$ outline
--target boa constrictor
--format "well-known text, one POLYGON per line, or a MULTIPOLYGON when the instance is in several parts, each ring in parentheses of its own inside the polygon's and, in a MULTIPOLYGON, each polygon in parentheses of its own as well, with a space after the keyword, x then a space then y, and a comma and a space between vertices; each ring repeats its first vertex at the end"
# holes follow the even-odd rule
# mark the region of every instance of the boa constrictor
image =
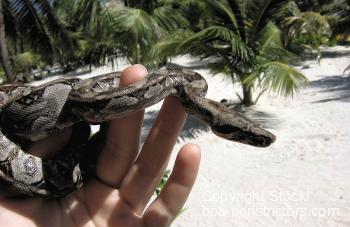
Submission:
POLYGON ((214 133, 223 138, 255 146, 264 147, 269 145, 276 139, 273 134, 261 128, 250 120, 214 101, 204 98, 207 90, 207 83, 200 75, 192 71, 184 69, 157 70, 141 81, 126 87, 118 88, 120 73, 110 73, 87 79, 69 78, 54 80, 38 86, 22 85, 5 85, 0 87, 0 178, 18 192, 33 196, 54 197, 61 197, 81 187, 86 177, 87 168, 95 165, 90 163, 93 158, 86 161, 84 157, 89 156, 86 145, 89 137, 89 128, 78 122, 87 122, 91 124, 99 123, 123 116, 155 104, 171 94, 179 98, 185 110, 210 126, 214 133), (59 154, 50 158, 40 158, 25 152, 30 143, 46 137, 69 126, 73 126, 73 138, 59 154))

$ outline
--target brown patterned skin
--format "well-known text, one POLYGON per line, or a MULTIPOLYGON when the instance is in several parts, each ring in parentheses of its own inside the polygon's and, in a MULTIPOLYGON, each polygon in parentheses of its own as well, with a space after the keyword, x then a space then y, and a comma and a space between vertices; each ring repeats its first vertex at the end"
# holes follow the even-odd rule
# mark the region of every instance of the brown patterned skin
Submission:
POLYGON ((83 152, 83 148, 89 136, 89 131, 85 124, 78 122, 99 123, 124 116, 150 106, 162 100, 169 95, 174 95, 179 97, 183 106, 187 112, 209 125, 214 133, 222 138, 255 146, 262 147, 268 146, 275 140, 275 136, 241 115, 214 101, 204 98, 207 90, 207 83, 200 75, 192 71, 184 69, 162 70, 153 72, 143 80, 126 87, 119 88, 120 73, 111 73, 84 80, 75 78, 55 80, 36 87, 16 85, 0 87, 1 128, 0 135, 0 178, 10 184, 15 190, 28 195, 55 197, 61 197, 81 187, 87 171, 82 162, 86 161, 83 152), (58 157, 50 159, 41 159, 23 151, 28 143, 44 138, 57 131, 75 124, 76 135, 73 139, 79 142, 72 142, 65 148, 65 152, 58 157))

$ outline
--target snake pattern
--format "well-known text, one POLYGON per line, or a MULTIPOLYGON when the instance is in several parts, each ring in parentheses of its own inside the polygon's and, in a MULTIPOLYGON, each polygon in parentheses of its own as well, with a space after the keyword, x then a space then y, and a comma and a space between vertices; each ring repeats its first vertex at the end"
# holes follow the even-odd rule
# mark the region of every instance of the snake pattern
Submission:
POLYGON ((0 179, 16 191, 30 196, 53 197, 62 197, 80 188, 88 177, 87 171, 94 174, 94 164, 90 163, 94 158, 84 158, 90 156, 86 145, 90 135, 89 124, 99 124, 134 112, 148 107, 160 101, 171 94, 178 97, 184 109, 189 113, 210 126, 213 133, 225 139, 260 147, 267 147, 275 140, 275 136, 233 110, 227 108, 221 104, 206 98, 207 84, 204 78, 196 72, 185 69, 165 69, 152 72, 143 80, 126 87, 119 87, 120 72, 115 72, 86 79, 72 78, 65 78, 54 80, 38 86, 22 85, 18 84, 4 85, 0 87, 0 179), (57 156, 41 158, 30 154, 25 151, 32 142, 42 139, 58 131, 71 126, 73 127, 73 135, 71 140, 57 156))

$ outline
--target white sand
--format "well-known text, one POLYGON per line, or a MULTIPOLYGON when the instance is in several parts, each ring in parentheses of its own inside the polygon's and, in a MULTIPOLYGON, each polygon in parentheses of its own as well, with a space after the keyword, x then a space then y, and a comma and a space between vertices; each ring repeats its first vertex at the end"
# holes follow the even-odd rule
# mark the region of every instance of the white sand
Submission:
MULTIPOLYGON (((213 135, 205 126, 192 119, 187 122, 179 143, 177 142, 169 168, 171 168, 178 150, 184 143, 196 143, 202 147, 202 160, 199 175, 193 190, 185 206, 186 210, 173 222, 175 227, 190 227, 211 226, 226 227, 231 226, 244 227, 267 226, 271 227, 322 226, 350 226, 350 78, 341 74, 350 61, 350 48, 334 47, 329 50, 348 51, 347 55, 330 58, 325 56, 319 65, 314 61, 304 62, 311 67, 302 70, 310 81, 310 85, 293 99, 266 94, 260 99, 259 103, 247 113, 261 122, 277 136, 277 140, 271 147, 263 149, 226 141, 213 135)), ((229 80, 223 80, 222 74, 212 78, 208 70, 196 70, 206 78, 209 84, 209 89, 207 97, 219 101, 224 98, 237 100, 235 92, 241 92, 238 86, 233 87, 229 80)), ((160 107, 160 103, 148 109, 145 117, 143 141, 160 107)), ((176 63, 185 65, 194 60, 182 57, 175 59, 176 63)), ((97 70, 87 76, 110 71, 109 66, 97 70)), ((123 69, 126 64, 119 64, 118 69, 123 69)))
MULTIPOLYGON (((348 52, 342 56, 330 58, 326 53, 319 65, 315 60, 304 62, 309 68, 301 69, 310 81, 309 86, 292 99, 266 93, 247 114, 263 124, 277 136, 276 142, 268 148, 263 149, 224 140, 215 136, 202 124, 193 119, 189 119, 174 150, 169 167, 172 168, 177 152, 184 143, 196 143, 202 147, 202 160, 199 175, 192 192, 185 206, 186 210, 175 220, 173 227, 230 227, 260 227, 264 226, 275 227, 306 227, 317 226, 321 227, 350 226, 350 77, 343 75, 343 71, 350 62, 350 48, 334 47, 328 51, 348 52)), ((238 85, 233 87, 229 80, 222 75, 212 77, 208 70, 196 70, 207 79, 209 86, 208 97, 217 101, 225 98, 237 102, 236 92, 242 92, 238 85)), ((161 103, 146 110, 142 140, 143 142, 161 105, 161 103)), ((187 65, 194 60, 190 58, 182 57, 174 60, 176 64, 187 65)), ((89 75, 94 75, 111 70, 105 66, 89 75)), ((123 69, 126 65, 120 62, 117 69, 123 69)))
MULTIPOLYGON (((350 226, 350 78, 342 75, 344 69, 350 62, 350 48, 336 47, 329 49, 340 51, 344 50, 349 51, 347 55, 334 58, 324 57, 319 66, 316 61, 304 62, 311 67, 302 71, 310 81, 310 85, 293 99, 277 97, 273 95, 264 95, 253 109, 259 113, 259 120, 265 120, 268 128, 277 136, 277 140, 271 147, 263 149, 226 141, 217 137, 197 124, 193 123, 199 129, 194 133, 195 138, 188 138, 189 125, 184 139, 176 145, 175 152, 185 143, 195 143, 200 145, 202 149, 202 160, 199 175, 192 193, 185 206, 186 211, 176 219, 173 226, 182 227, 216 226, 220 227, 233 226, 252 227, 259 226, 308 226, 350 226)), ((198 70, 207 80, 209 84, 208 97, 218 101, 223 98, 237 99, 234 93, 241 91, 237 85, 233 91, 233 86, 227 81, 222 81, 223 76, 211 77, 208 70, 198 70)), ((175 62, 185 64, 189 59, 180 58, 175 62)))

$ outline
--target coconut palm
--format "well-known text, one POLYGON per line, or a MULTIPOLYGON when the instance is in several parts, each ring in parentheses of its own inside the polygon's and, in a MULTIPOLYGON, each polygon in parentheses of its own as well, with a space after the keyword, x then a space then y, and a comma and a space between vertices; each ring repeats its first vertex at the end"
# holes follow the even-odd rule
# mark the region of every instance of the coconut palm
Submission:
POLYGON ((350 31, 350 1, 348 0, 307 0, 309 1, 302 0, 298 0, 294 2, 296 2, 301 10, 305 12, 305 11, 309 11, 316 12, 320 13, 326 17, 331 26, 334 36, 339 36, 339 38, 345 40, 349 37, 350 31))
POLYGON ((1 1, 0 3, 0 59, 5 72, 6 78, 8 81, 12 81, 14 79, 13 77, 12 68, 10 64, 9 59, 7 44, 5 33, 5 27, 3 5, 1 1))
POLYGON ((350 35, 350 1, 348 0, 327 0, 326 3, 321 6, 320 11, 322 14, 326 15, 328 20, 331 25, 334 34, 346 34, 350 35))
MULTIPOLYGON (((57 48, 57 43, 60 42, 60 47, 68 52, 73 52, 72 42, 68 33, 54 13, 50 4, 47 0, 34 1, 28 0, 3 0, 1 3, 0 21, 2 17, 3 19, 0 25, 2 27, 1 36, 8 38, 6 43, 11 43, 14 50, 10 55, 19 54, 17 44, 21 42, 21 52, 26 51, 25 48, 30 49, 45 56, 46 63, 53 63, 56 55, 55 51, 57 48)), ((7 60, 3 60, 3 62, 10 62, 9 58, 5 52, 12 49, 4 46, 4 39, 2 39, 1 45, 2 53, 4 53, 1 58, 7 58, 7 60)), ((10 72, 6 69, 6 73, 8 74, 8 79, 10 80, 14 79, 10 72)), ((5 63, 4 68, 8 68, 5 63)))
POLYGON ((73 58, 67 58, 67 55, 63 51, 60 55, 60 63, 68 70, 74 67, 89 65, 90 67, 93 65, 100 65, 105 64, 107 60, 114 58, 116 54, 117 43, 114 39, 114 30, 112 16, 109 9, 100 0, 78 0, 74 1, 68 0, 62 0, 54 2, 54 8, 56 13, 64 25, 70 32, 75 44, 75 50, 73 58))
POLYGON ((318 58, 320 59, 320 45, 326 45, 328 42, 332 32, 329 24, 326 17, 316 12, 309 11, 301 12, 295 2, 288 2, 288 8, 291 15, 285 18, 282 22, 284 33, 284 45, 291 48, 296 45, 300 49, 305 50, 307 49, 312 50, 316 49, 318 52, 318 58))
POLYGON ((17 77, 22 77, 20 81, 25 81, 27 82, 31 80, 33 75, 32 74, 32 70, 35 69, 45 66, 40 56, 30 51, 27 51, 20 54, 16 55, 12 57, 13 61, 13 70, 17 77))
MULTIPOLYGON (((141 63, 150 66, 157 64, 157 62, 151 54, 151 47, 160 39, 171 32, 181 27, 185 27, 188 23, 186 19, 182 16, 180 12, 173 7, 173 1, 159 0, 146 1, 134 0, 125 1, 126 7, 116 9, 113 14, 115 22, 116 39, 118 39, 120 44, 119 49, 123 55, 131 63, 141 63)), ((166 59, 162 59, 159 61, 163 61, 166 59)))
POLYGON ((174 53, 189 53, 193 55, 198 56, 211 62, 209 66, 214 73, 223 72, 231 77, 233 82, 239 82, 242 87, 242 92, 243 96, 241 100, 244 105, 251 105, 256 103, 257 99, 253 101, 252 92, 255 86, 260 86, 262 91, 271 90, 284 95, 293 95, 295 91, 306 84, 307 80, 304 76, 286 63, 290 60, 296 57, 284 48, 281 38, 281 32, 276 23, 283 19, 283 13, 286 9, 288 1, 262 0, 254 1, 232 0, 205 0, 211 9, 212 19, 209 26, 201 31, 194 33, 189 32, 175 35, 169 39, 159 43, 156 48, 170 52, 168 48, 170 46, 176 47, 174 53))

